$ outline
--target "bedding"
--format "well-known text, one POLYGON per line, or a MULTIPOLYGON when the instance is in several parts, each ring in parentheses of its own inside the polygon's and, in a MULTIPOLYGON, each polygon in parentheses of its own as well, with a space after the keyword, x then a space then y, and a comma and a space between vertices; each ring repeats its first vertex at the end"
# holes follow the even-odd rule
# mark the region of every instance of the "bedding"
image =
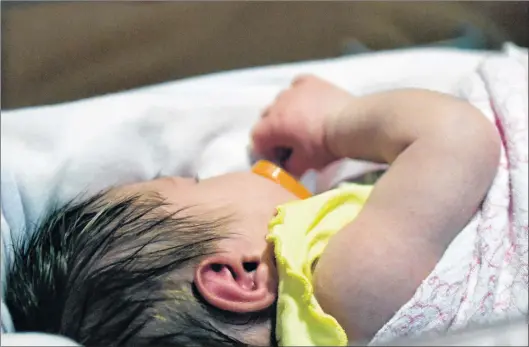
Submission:
MULTIPOLYGON (((2 236, 2 298, 6 288, 4 279, 12 238, 24 237, 23 230, 37 221, 49 202, 59 203, 115 185, 150 179, 165 175, 196 175, 206 177, 230 171, 249 169, 252 160, 248 150, 249 131, 262 110, 280 90, 288 86, 293 77, 301 73, 313 73, 358 94, 400 87, 420 87, 483 100, 490 95, 502 103, 501 90, 493 94, 488 88, 494 79, 484 76, 483 61, 507 61, 527 60, 527 51, 507 43, 502 52, 461 51, 452 49, 426 48, 369 54, 358 56, 248 69, 193 78, 135 90, 58 105, 36 107, 5 112, 1 116, 1 149, 2 161, 1 184, 2 236), (470 79, 477 79, 479 88, 463 89, 470 79)), ((332 166, 322 173, 311 172, 304 177, 304 184, 316 191, 326 190, 341 180, 381 168, 373 164, 347 160, 332 166)), ((427 328, 425 320, 415 319, 416 324, 404 324, 405 318, 396 318, 377 335, 374 342, 409 334, 419 333, 427 328)), ((2 345, 10 338, 19 338, 2 301, 2 345)), ((513 192, 519 207, 527 213, 527 199, 513 192)), ((42 344, 36 335, 31 337, 32 344, 42 344)), ((456 325, 466 316, 462 315, 455 321, 456 325)), ((520 306, 526 309, 527 301, 520 306)))

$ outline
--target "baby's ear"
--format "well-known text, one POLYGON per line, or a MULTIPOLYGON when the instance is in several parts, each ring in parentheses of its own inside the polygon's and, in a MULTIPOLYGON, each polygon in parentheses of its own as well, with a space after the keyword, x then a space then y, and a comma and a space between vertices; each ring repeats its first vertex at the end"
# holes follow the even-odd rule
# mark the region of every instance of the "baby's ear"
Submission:
POLYGON ((266 309, 275 302, 277 289, 277 285, 272 283, 267 265, 259 260, 251 261, 243 261, 235 256, 219 256, 210 256, 201 262, 196 269, 194 282, 198 290, 202 296, 209 304, 222 310, 240 313, 248 313, 260 311, 266 309))

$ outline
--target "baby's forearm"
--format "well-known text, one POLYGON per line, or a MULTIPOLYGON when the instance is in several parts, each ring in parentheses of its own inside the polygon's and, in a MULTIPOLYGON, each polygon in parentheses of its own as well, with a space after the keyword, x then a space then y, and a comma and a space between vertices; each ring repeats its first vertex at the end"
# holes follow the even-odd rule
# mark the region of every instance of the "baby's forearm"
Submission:
POLYGON ((337 234, 330 242, 318 264, 315 274, 316 294, 324 310, 334 315, 353 338, 367 338, 372 336, 413 294, 441 257, 448 245, 469 220, 479 205, 494 178, 499 158, 499 139, 495 129, 478 110, 464 102, 438 93, 414 90, 406 90, 379 94, 358 99, 351 106, 357 115, 348 120, 345 112, 328 130, 328 146, 339 156, 391 163, 389 169, 376 185, 368 201, 356 220, 337 234))
POLYGON ((494 128, 477 109, 467 102, 445 94, 426 90, 414 89, 404 89, 378 93, 352 99, 351 103, 339 114, 329 118, 326 128, 326 142, 330 149, 336 156, 353 158, 379 162, 392 163, 407 147, 418 139, 425 138, 437 141, 440 135, 468 142, 480 134, 493 143, 497 159, 498 138, 494 128))
POLYGON ((391 164, 387 172, 377 184, 368 203, 364 206, 366 211, 374 210, 396 220, 405 219, 406 225, 421 232, 422 237, 431 232, 431 240, 439 241, 442 248, 453 238, 447 235, 446 230, 460 230, 475 211, 489 187, 496 173, 499 156, 500 142, 496 129, 476 108, 466 102, 444 94, 422 90, 401 90, 376 94, 357 99, 334 124, 334 129, 330 127, 328 144, 337 156, 385 162, 391 164), (348 117, 348 112, 355 113, 355 117, 348 117), (425 227, 432 231, 426 233, 425 227))

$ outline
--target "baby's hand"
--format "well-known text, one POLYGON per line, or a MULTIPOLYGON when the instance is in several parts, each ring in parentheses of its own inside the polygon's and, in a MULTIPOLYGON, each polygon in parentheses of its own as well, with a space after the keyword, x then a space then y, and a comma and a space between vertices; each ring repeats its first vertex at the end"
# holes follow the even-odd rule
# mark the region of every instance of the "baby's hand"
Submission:
POLYGON ((338 158, 329 151, 325 137, 325 129, 328 122, 351 102, 354 97, 344 90, 321 79, 314 76, 302 76, 295 79, 290 88, 280 93, 275 100, 263 113, 260 120, 256 125, 253 131, 253 149, 259 154, 270 160, 279 161, 292 174, 299 176, 309 169, 321 169, 338 158))

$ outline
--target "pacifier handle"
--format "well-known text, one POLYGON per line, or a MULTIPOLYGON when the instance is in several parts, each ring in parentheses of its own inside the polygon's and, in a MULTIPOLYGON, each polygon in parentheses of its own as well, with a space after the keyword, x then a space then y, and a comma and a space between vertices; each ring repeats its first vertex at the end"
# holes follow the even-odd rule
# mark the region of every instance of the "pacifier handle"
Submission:
POLYGON ((311 197, 312 193, 293 177, 280 167, 269 161, 265 160, 259 160, 252 168, 252 172, 275 182, 294 194, 301 199, 305 199, 311 197))

